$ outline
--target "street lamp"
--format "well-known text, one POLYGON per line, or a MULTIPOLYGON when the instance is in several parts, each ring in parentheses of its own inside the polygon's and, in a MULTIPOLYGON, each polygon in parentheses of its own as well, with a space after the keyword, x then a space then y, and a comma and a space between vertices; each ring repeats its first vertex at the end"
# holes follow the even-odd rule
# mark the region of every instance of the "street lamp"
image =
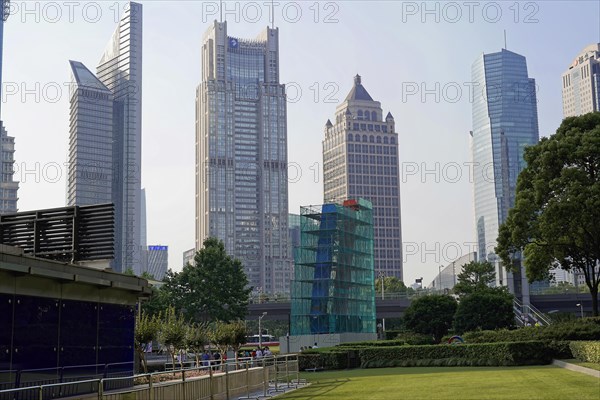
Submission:
POLYGON ((580 309, 581 318, 585 318, 584 317, 583 305, 581 303, 579 303, 577 304, 575 305, 581 308, 580 309))
POLYGON ((259 322, 258 326, 259 334, 259 348, 262 349, 262 334, 261 323, 262 319, 266 314, 267 316, 267 311, 263 312, 261 316, 259 316, 259 322))

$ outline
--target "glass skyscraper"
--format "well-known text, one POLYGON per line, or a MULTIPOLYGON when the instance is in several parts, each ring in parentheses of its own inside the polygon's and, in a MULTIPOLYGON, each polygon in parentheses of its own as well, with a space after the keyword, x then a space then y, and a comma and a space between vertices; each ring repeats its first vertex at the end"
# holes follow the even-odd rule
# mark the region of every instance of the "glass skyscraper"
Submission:
POLYGON ((70 137, 68 205, 76 205, 112 201, 115 206, 115 259, 112 268, 122 272, 129 269, 140 275, 143 250, 140 243, 141 233, 141 135, 142 79, 142 4, 130 2, 102 56, 95 77, 82 63, 70 62, 74 78, 74 87, 80 88, 72 91, 70 137), (86 179, 76 179, 82 175, 77 171, 85 171, 87 165, 97 165, 100 170, 88 169, 86 179), (110 167, 113 172, 110 188, 104 179, 110 167), (100 195, 100 186, 104 192, 100 195))
MULTIPOLYGON (((9 136, 4 125, 1 114, 1 103, 0 105, 0 149, 1 167, 2 169, 0 173, 2 178, 0 182, 0 214, 11 213, 17 212, 17 194, 19 183, 14 180, 14 160, 15 144, 14 137, 9 136)), ((2 65, 3 43, 3 35, 4 23, 7 19, 9 14, 9 0, 0 0, 0 98, 2 89, 2 65)))
POLYGON ((158 281, 162 281, 168 269, 168 246, 158 245, 152 246, 147 246, 147 255, 148 253, 147 267, 146 271, 151 275, 158 281))
POLYGON ((267 293, 289 293, 292 261, 289 253, 288 232, 287 131, 285 86, 280 84, 278 29, 267 28, 255 39, 236 38, 227 34, 227 22, 216 22, 205 32, 202 48, 202 80, 197 89, 196 104, 196 250, 200 249, 206 237, 216 237, 224 242, 227 252, 242 262, 250 284, 257 291, 267 293))
POLYGON ((521 293, 521 284, 525 290, 526 280, 515 279, 501 267, 494 252, 500 224, 504 222, 510 208, 514 205, 517 177, 526 164, 523 156, 525 147, 536 144, 539 140, 536 91, 535 80, 528 77, 526 58, 503 48, 500 52, 480 55, 472 65, 473 95, 473 116, 472 147, 474 190, 475 224, 479 260, 488 260, 496 265, 496 285, 507 286, 516 293, 521 293))
POLYGON ((336 108, 335 125, 328 120, 325 127, 325 136, 323 146, 324 202, 340 202, 349 198, 364 198, 370 201, 373 205, 375 274, 403 278, 400 191, 399 180, 399 169, 398 134, 395 130, 394 117, 388 112, 384 119, 380 102, 374 101, 362 84, 361 78, 358 74, 354 79, 354 85, 344 101, 336 108))

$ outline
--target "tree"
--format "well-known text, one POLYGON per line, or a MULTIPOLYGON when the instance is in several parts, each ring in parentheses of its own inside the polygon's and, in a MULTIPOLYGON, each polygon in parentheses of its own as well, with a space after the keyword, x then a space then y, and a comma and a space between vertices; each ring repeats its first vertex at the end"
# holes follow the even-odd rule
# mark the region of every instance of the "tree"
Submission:
POLYGON ((484 290, 488 288, 495 280, 495 270, 493 265, 488 262, 479 262, 473 261, 464 265, 461 273, 457 275, 457 283, 453 288, 454 293, 460 296, 464 296, 483 289, 484 290))
MULTIPOLYGON (((222 354, 225 354, 230 346, 235 352, 236 362, 239 349, 246 341, 246 329, 243 321, 238 321, 227 323, 221 321, 217 321, 214 326, 211 332, 211 342, 217 346, 222 354)), ((220 360, 224 360, 222 356, 220 360)))
POLYGON ((159 339, 166 347, 168 352, 172 359, 173 365, 173 369, 175 369, 175 356, 179 351, 183 349, 185 344, 186 334, 188 327, 187 323, 182 314, 178 314, 173 307, 169 307, 166 311, 160 325, 160 330, 159 339))
POLYGON ((200 356, 204 351, 205 345, 209 343, 211 333, 210 332, 209 325, 205 323, 191 323, 187 328, 185 339, 185 346, 194 352, 196 362, 196 366, 200 366, 200 356))
POLYGON ((514 325, 513 296, 504 288, 488 288, 476 291, 460 299, 454 319, 454 328, 457 333, 461 334, 468 331, 483 330, 493 330, 503 328, 509 328, 514 325))
POLYGON ((145 355, 147 345, 157 338, 158 332, 160 328, 160 318, 155 315, 152 316, 146 313, 142 312, 140 318, 136 321, 135 328, 134 338, 136 351, 141 361, 144 373, 148 373, 147 367, 147 363, 145 355))
POLYGON ((240 261, 229 256, 225 251, 223 242, 215 238, 209 238, 204 241, 202 249, 195 254, 194 265, 186 265, 180 273, 168 271, 163 281, 164 285, 160 288, 164 293, 168 303, 183 313, 186 318, 195 321, 230 321, 245 318, 251 290, 248 286, 248 281, 240 261))
MULTIPOLYGON (((407 294, 411 294, 415 291, 411 288, 408 288, 399 278, 392 276, 384 276, 383 279, 384 292, 390 294, 392 293, 405 295, 407 294)), ((381 288, 382 278, 378 277, 375 282, 375 289, 376 293, 381 295, 381 288)))
POLYGON ((548 279, 550 268, 557 266, 565 270, 582 272, 592 297, 593 315, 598 317, 598 288, 600 281, 600 114, 596 112, 577 117, 566 118, 553 136, 541 140, 537 145, 526 148, 524 156, 527 166, 519 175, 517 183, 515 205, 509 212, 507 219, 500 227, 496 251, 507 268, 517 270, 520 266, 521 250, 523 255, 527 278, 531 281, 548 279))
POLYGON ((404 324, 405 328, 414 332, 432 335, 435 343, 439 343, 441 339, 448 331, 452 325, 454 315, 457 308, 457 304, 455 299, 446 295, 430 295, 414 299, 411 304, 406 310, 404 316, 404 324))

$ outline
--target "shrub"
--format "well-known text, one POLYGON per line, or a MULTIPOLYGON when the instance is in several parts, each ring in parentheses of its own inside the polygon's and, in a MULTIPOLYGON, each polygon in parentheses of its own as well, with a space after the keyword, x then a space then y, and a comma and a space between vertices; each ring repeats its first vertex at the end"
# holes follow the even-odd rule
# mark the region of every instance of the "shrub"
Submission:
POLYGON ((343 343, 336 346, 336 348, 345 348, 352 347, 350 348, 368 347, 391 346, 401 346, 407 344, 405 340, 395 339, 393 340, 387 340, 371 341, 355 342, 343 343))
POLYGON ((525 327, 514 330, 503 329, 494 331, 481 331, 467 332, 462 336, 466 343, 483 343, 506 342, 512 342, 534 340, 554 340, 559 341, 582 340, 594 340, 600 337, 600 318, 596 317, 592 318, 586 318, 568 322, 555 324, 547 326, 537 326, 525 327))
POLYGON ((482 366, 536 365, 549 363, 553 357, 553 349, 549 347, 547 342, 536 341, 528 342, 496 343, 461 345, 452 346, 448 345, 411 346, 366 348, 360 350, 361 367, 366 368, 406 366, 451 366, 455 365, 482 366))
POLYGON ((423 334, 412 332, 406 331, 402 331, 396 336, 396 340, 403 341, 409 345, 426 345, 435 344, 432 335, 427 334, 423 334))
POLYGON ((581 361, 587 362, 600 363, 600 341, 571 341, 570 344, 570 348, 574 357, 581 361))

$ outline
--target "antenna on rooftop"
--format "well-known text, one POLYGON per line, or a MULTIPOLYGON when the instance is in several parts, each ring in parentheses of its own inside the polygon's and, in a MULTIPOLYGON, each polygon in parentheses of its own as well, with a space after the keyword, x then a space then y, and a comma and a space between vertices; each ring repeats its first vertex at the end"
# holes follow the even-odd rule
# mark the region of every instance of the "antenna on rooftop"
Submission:
POLYGON ((223 20, 223 2, 224 1, 220 0, 220 4, 219 8, 220 14, 220 21, 222 24, 223 20))
POLYGON ((274 0, 271 0, 271 28, 274 29, 274 19, 275 15, 274 8, 274 0))
POLYGON ((508 50, 507 49, 507 43, 506 32, 506 28, 504 31, 504 49, 508 50))

